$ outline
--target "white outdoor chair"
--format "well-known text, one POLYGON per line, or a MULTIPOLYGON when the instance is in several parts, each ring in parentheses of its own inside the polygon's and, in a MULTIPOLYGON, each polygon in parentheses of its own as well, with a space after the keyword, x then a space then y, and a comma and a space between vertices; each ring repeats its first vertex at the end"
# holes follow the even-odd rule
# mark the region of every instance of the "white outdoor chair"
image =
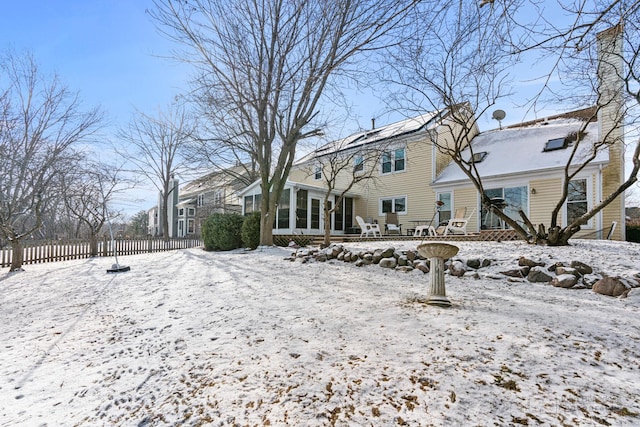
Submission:
POLYGON ((376 237, 376 232, 380 238, 381 232, 378 224, 365 222, 363 218, 359 216, 356 216, 356 220, 358 224, 361 229, 360 237, 367 236, 368 238, 369 233, 372 233, 373 237, 376 237))
MULTIPOLYGON (((466 229, 468 222, 475 212, 474 208, 469 215, 465 218, 458 217, 458 212, 460 209, 456 211, 456 217, 450 219, 448 223, 445 227, 444 235, 460 233, 467 235, 467 229, 466 229)), ((463 209, 466 211, 466 208, 463 209)))

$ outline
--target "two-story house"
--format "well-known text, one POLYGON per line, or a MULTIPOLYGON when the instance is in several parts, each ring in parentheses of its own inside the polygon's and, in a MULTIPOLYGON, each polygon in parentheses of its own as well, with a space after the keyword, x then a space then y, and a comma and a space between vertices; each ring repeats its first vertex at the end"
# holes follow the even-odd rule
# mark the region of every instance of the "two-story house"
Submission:
MULTIPOLYGON (((463 106, 435 111, 378 128, 372 128, 322 146, 294 164, 277 208, 273 234, 324 234, 323 202, 327 190, 327 169, 336 166, 329 160, 336 155, 351 159, 352 165, 333 183, 329 201, 333 208, 339 195, 346 189, 354 171, 369 174, 370 178, 353 185, 330 220, 331 234, 353 233, 356 215, 384 225, 386 212, 395 212, 406 230, 426 222, 437 224, 447 220, 461 207, 469 213, 466 231, 471 232, 508 227, 482 207, 480 193, 465 174, 439 147, 459 146, 463 156, 472 157, 469 146, 473 148, 473 160, 488 195, 503 202, 505 211, 510 217, 519 220, 518 210, 523 210, 534 224, 547 223, 562 191, 565 165, 580 172, 569 182, 569 196, 562 208, 560 219, 565 226, 568 220, 582 214, 614 192, 624 180, 623 129, 620 74, 622 69, 620 27, 615 27, 598 35, 600 62, 598 77, 600 82, 598 106, 591 107, 517 125, 480 133, 469 110, 463 106), (598 144, 600 148, 585 168, 581 166, 585 157, 592 153, 598 144), (373 150, 380 154, 374 162, 365 154, 373 150)), ((618 225, 611 238, 624 239, 624 193, 587 223, 576 237, 602 237, 614 222, 618 225)), ((259 209, 261 196, 259 183, 255 182, 239 193, 245 214, 259 209)))
MULTIPOLYGON (((350 189, 336 212, 331 214, 330 225, 332 234, 342 234, 352 231, 357 225, 354 217, 359 216, 383 224, 386 212, 395 212, 408 227, 414 221, 425 221, 433 216, 438 195, 431 190, 430 184, 450 161, 431 142, 437 136, 439 143, 452 143, 463 133, 470 139, 478 132, 476 125, 462 126, 450 118, 451 110, 443 109, 377 128, 362 131, 320 147, 295 163, 278 204, 274 230, 274 234, 324 234, 323 202, 327 187, 324 179, 332 174, 325 170, 336 166, 329 159, 333 156, 344 156, 352 161, 351 169, 340 175, 329 199, 332 206, 347 186, 353 171, 370 174, 371 178, 359 182, 350 189)), ((256 182, 239 193, 243 200, 243 214, 259 209, 261 196, 259 182, 256 182)), ((440 210, 438 220, 447 220, 451 213, 449 204, 440 210)))
POLYGON ((177 237, 197 236, 201 235, 202 224, 211 213, 242 213, 241 200, 236 192, 247 186, 248 174, 244 166, 241 165, 209 173, 190 182, 181 188, 176 206, 177 218, 177 237))

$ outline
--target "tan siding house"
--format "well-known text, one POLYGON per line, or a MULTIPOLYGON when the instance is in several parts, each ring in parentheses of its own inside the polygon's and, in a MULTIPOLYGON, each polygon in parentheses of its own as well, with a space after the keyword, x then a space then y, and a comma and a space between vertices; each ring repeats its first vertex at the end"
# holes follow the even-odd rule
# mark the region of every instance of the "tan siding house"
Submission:
MULTIPOLYGON (((453 137, 451 133, 462 132, 459 125, 448 121, 448 110, 440 110, 381 127, 360 132, 338 141, 331 142, 304 157, 294 165, 285 186, 284 200, 278 206, 275 234, 323 234, 323 216, 322 201, 327 189, 326 176, 333 176, 329 170, 342 160, 350 162, 336 177, 330 200, 333 207, 347 188, 346 197, 339 209, 331 218, 331 234, 356 233, 356 216, 360 216, 369 221, 378 222, 383 230, 387 211, 397 213, 403 233, 434 218, 436 195, 430 186, 435 177, 434 168, 438 163, 436 156, 440 159, 442 169, 447 165, 436 153, 431 139, 437 134, 439 143, 453 137), (355 168, 370 177, 349 188, 355 168)), ((241 192, 240 196, 254 204, 260 188, 256 183, 241 192)), ((473 126, 470 131, 475 135, 477 127, 473 126)), ((244 209, 246 214, 253 209, 244 209)))
MULTIPOLYGON (((273 234, 322 234, 324 225, 322 204, 328 188, 327 177, 335 178, 329 200, 331 208, 339 204, 330 221, 332 234, 355 233, 356 215, 380 224, 383 231, 386 212, 396 212, 405 233, 418 225, 431 224, 435 226, 451 218, 458 209, 466 208, 467 232, 507 228, 506 224, 481 205, 479 194, 463 171, 433 144, 461 147, 464 159, 477 158, 475 166, 482 180, 485 192, 512 219, 522 222, 518 211, 524 211, 533 224, 543 224, 547 227, 562 193, 565 167, 569 163, 571 171, 580 171, 570 181, 570 198, 558 209, 558 225, 566 226, 570 218, 577 218, 607 198, 623 182, 624 174, 621 84, 615 77, 621 75, 621 50, 620 29, 616 27, 599 35, 599 49, 601 53, 599 105, 505 128, 479 133, 471 112, 466 126, 457 125, 452 117, 470 109, 466 104, 433 112, 378 128, 370 129, 324 145, 294 164, 279 205, 273 234), (607 141, 584 167, 584 159, 594 153, 594 145, 607 141), (354 173, 371 176, 351 186, 354 173), (329 171, 343 160, 341 172, 335 175, 329 171)), ((576 237, 605 237, 613 223, 618 224, 611 238, 622 240, 624 235, 624 193, 580 228, 576 237)), ((245 214, 259 206, 261 188, 255 183, 240 193, 245 214)))

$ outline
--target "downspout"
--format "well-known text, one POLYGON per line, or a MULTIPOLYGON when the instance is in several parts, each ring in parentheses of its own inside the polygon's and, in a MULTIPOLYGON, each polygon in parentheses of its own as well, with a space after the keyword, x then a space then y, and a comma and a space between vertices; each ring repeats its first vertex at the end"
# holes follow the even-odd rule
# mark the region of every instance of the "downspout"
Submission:
MULTIPOLYGON (((603 167, 600 163, 598 167, 597 184, 597 197, 598 203, 602 203, 602 187, 603 183, 602 176, 602 171, 603 167)), ((600 210, 596 217, 596 224, 597 236, 598 240, 603 238, 603 210, 600 210)))

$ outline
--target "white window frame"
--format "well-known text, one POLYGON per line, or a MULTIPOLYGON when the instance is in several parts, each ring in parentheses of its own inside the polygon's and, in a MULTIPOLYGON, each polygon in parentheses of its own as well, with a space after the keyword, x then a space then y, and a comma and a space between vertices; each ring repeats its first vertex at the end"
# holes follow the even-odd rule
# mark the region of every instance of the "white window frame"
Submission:
POLYGON ((314 171, 314 180, 316 180, 317 181, 322 179, 322 166, 320 165, 316 165, 314 171))
POLYGON ((407 151, 406 146, 398 146, 396 147, 391 147, 383 153, 381 158, 380 165, 380 175, 389 175, 397 173, 404 173, 407 169, 407 151), (395 163, 396 165, 396 154, 398 150, 403 150, 403 156, 402 158, 404 166, 403 169, 396 170, 395 163), (390 171, 386 172, 384 170, 384 160, 385 156, 389 156, 390 162, 390 171))
POLYGON ((191 217, 195 216, 195 208, 193 207, 188 207, 187 210, 187 216, 191 217))
POLYGON ((353 159, 354 159, 354 173, 358 174, 363 173, 364 173, 364 156, 362 155, 355 155, 353 159))
POLYGON ((178 208, 178 216, 180 217, 184 216, 185 209, 183 208, 178 208))
POLYGON ((198 194, 197 197, 197 206, 199 207, 204 205, 204 194, 198 194))
POLYGON ((408 199, 407 195, 397 195, 395 196, 381 197, 378 204, 379 210, 379 216, 383 216, 386 214, 383 210, 383 202, 391 200, 392 206, 392 211, 400 215, 406 215, 408 211, 408 199), (396 212, 396 200, 404 198, 404 211, 396 212))
MULTIPOLYGON (((578 176, 574 177, 571 181, 584 180, 586 181, 586 191, 587 213, 591 210, 593 206, 593 199, 594 195, 593 190, 593 176, 578 176)), ((568 223, 568 218, 567 205, 569 202, 568 198, 563 205, 563 226, 567 227, 568 223)), ((594 229, 594 216, 585 223, 586 224, 581 225, 581 229, 594 229)))

